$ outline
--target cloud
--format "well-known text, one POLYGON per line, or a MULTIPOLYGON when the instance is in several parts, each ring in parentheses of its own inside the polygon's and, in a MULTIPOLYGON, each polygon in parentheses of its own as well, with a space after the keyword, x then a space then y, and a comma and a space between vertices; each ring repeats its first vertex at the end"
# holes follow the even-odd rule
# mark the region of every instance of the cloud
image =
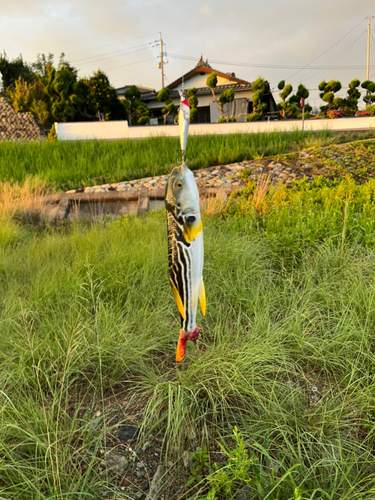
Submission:
POLYGON ((211 17, 214 12, 214 9, 210 7, 206 4, 205 4, 200 8, 199 13, 200 15, 204 17, 211 17))
MULTIPOLYGON (((214 63, 213 67, 224 72, 233 71, 241 78, 251 81, 262 75, 274 86, 282 79, 288 80, 296 71, 284 67, 307 65, 363 20, 362 24, 313 64, 322 65, 333 58, 333 65, 366 65, 366 44, 364 38, 354 41, 366 27, 365 17, 373 11, 373 0, 361 0, 355 4, 350 0, 304 0, 270 0, 263 2, 212 0, 163 0, 40 0, 35 2, 0 0, 1 17, 0 22, 1 41, 0 50, 4 49, 12 59, 22 53, 26 61, 35 61, 37 53, 53 53, 57 56, 62 52, 81 70, 80 74, 87 75, 101 66, 115 86, 133 83, 159 88, 161 80, 160 72, 157 68, 158 46, 152 47, 162 31, 169 62, 165 68, 167 78, 171 82, 195 66, 201 54, 210 61, 229 61, 225 64, 214 63), (277 68, 264 68, 245 66, 234 66, 236 62, 281 66, 277 68), (182 59, 173 55, 186 57, 182 59)), ((314 75, 317 70, 303 70, 295 76, 311 88, 316 87, 321 79, 341 78, 343 86, 354 77, 364 79, 365 70, 335 71, 328 68, 314 75)), ((375 45, 372 43, 371 64, 375 66, 375 45)))

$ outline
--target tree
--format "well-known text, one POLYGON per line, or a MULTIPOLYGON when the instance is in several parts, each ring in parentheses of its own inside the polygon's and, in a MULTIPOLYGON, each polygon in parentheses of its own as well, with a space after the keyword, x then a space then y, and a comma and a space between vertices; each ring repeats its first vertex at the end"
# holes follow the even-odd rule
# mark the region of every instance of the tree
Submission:
MULTIPOLYGON (((307 99, 309 95, 309 91, 301 84, 299 84, 296 94, 290 96, 289 100, 286 98, 293 92, 293 88, 290 84, 286 86, 284 80, 279 82, 278 88, 283 91, 279 94, 283 101, 277 105, 277 109, 281 110, 281 114, 282 118, 298 118, 302 116, 301 98, 307 99)), ((305 115, 311 112, 312 108, 309 104, 305 104, 304 107, 305 111, 305 115)))
POLYGON ((217 84, 217 73, 213 71, 208 77, 206 81, 206 84, 211 90, 214 101, 216 104, 221 114, 221 119, 225 119, 224 112, 222 106, 218 101, 215 95, 214 89, 216 88, 217 84))
MULTIPOLYGON (((94 114, 99 113, 103 116, 105 120, 121 120, 127 118, 126 110, 119 99, 116 90, 112 87, 106 74, 102 71, 98 69, 92 76, 85 80, 81 80, 77 83, 82 82, 87 86, 88 92, 87 102, 77 102, 77 95, 75 98, 77 104, 86 105, 94 114)), ((84 91, 82 87, 82 92, 79 93, 80 97, 84 95, 84 91)))
MULTIPOLYGON (((221 93, 219 99, 220 104, 222 107, 223 108, 225 104, 233 102, 234 98, 234 90, 231 88, 229 88, 221 93)), ((233 115, 232 117, 229 118, 233 118, 233 115)))
POLYGON ((10 61, 7 56, 5 52, 0 56, 0 71, 2 78, 2 85, 0 91, 4 92, 9 86, 14 85, 19 78, 20 77, 29 84, 35 81, 35 74, 33 71, 31 66, 23 61, 22 55, 10 61))
POLYGON ((347 101, 347 106, 353 113, 354 114, 358 109, 358 100, 361 96, 361 92, 358 89, 360 82, 358 79, 353 79, 349 84, 349 88, 347 92, 348 96, 347 101))
POLYGON ((129 125, 138 125, 136 124, 142 125, 148 122, 149 111, 146 105, 139 100, 141 93, 136 86, 131 86, 125 93, 125 97, 126 99, 124 104, 128 111, 129 125))
POLYGON ((319 95, 323 101, 327 102, 327 106, 322 106, 319 108, 323 111, 328 111, 332 109, 338 109, 338 105, 337 100, 335 105, 334 101, 335 97, 334 94, 339 91, 343 87, 339 81, 332 80, 327 83, 323 80, 318 87, 321 92, 319 95))
POLYGON ((259 115, 259 120, 262 115, 268 108, 267 102, 264 102, 264 97, 269 91, 269 84, 261 77, 260 77, 252 83, 251 87, 254 92, 252 97, 253 107, 253 113, 259 115))
POLYGON ((84 111, 85 104, 89 101, 88 90, 87 86, 81 81, 78 82, 76 72, 69 67, 63 65, 60 69, 56 70, 53 66, 49 71, 46 79, 40 79, 40 83, 44 85, 43 91, 49 98, 51 118, 55 121, 63 122, 74 121, 80 121, 86 117, 84 111))
MULTIPOLYGON (((306 100, 309 96, 309 92, 303 84, 299 84, 297 91, 295 95, 291 97, 290 101, 294 104, 296 105, 297 112, 295 116, 300 119, 302 115, 302 112, 301 99, 306 100)), ((305 103, 304 104, 305 118, 312 111, 312 107, 309 104, 305 103)))
POLYGON ((21 75, 14 85, 7 88, 7 96, 16 113, 21 112, 30 112, 39 123, 44 125, 48 121, 49 113, 48 103, 45 95, 37 82, 29 83, 23 80, 21 75))
POLYGON ((277 105, 277 109, 280 110, 280 114, 281 118, 285 119, 287 115, 288 108, 290 105, 289 101, 287 101, 287 97, 290 95, 293 90, 293 89, 292 85, 288 84, 289 85, 285 85, 285 80, 281 80, 278 85, 278 89, 282 91, 279 94, 282 100, 282 102, 277 105))
MULTIPOLYGON (((38 54, 37 61, 31 65, 33 69, 32 78, 27 79, 20 75, 17 80, 6 89, 7 95, 16 112, 29 111, 40 123, 52 125, 54 121, 62 122, 95 119, 95 114, 99 114, 104 119, 126 119, 126 111, 115 90, 111 85, 105 73, 99 70, 87 79, 77 79, 77 69, 66 61, 63 52, 60 57, 57 70, 53 63, 53 54, 45 55, 38 54)), ((142 116, 146 113, 143 108, 142 116)))
POLYGON ((147 106, 144 102, 140 102, 139 106, 136 108, 137 122, 138 125, 144 125, 148 124, 149 120, 149 110, 147 106))
POLYGON ((165 87, 158 92, 157 96, 157 100, 160 102, 164 102, 165 106, 162 110, 162 114, 164 122, 164 126, 166 123, 166 119, 169 114, 173 114, 173 115, 177 114, 177 108, 174 104, 173 101, 170 96, 171 92, 169 88, 165 87))
POLYGON ((196 122, 198 111, 197 107, 198 107, 197 89, 196 88, 192 88, 187 90, 187 93, 190 110, 190 122, 192 123, 196 122))
POLYGON ((367 80, 362 83, 361 87, 367 90, 366 94, 363 98, 363 99, 366 104, 371 106, 371 104, 375 102, 375 83, 369 80, 367 80))
POLYGON ((340 110, 343 114, 348 115, 354 115, 358 108, 358 99, 361 95, 360 91, 357 90, 357 86, 358 88, 361 82, 357 79, 353 79, 349 84, 349 88, 347 92, 348 96, 349 97, 345 98, 335 97, 333 100, 333 104, 335 108, 340 110))
POLYGON ((50 71, 53 66, 54 55, 50 52, 47 57, 45 54, 37 54, 37 61, 31 64, 33 71, 37 74, 39 79, 46 78, 47 78, 50 71))

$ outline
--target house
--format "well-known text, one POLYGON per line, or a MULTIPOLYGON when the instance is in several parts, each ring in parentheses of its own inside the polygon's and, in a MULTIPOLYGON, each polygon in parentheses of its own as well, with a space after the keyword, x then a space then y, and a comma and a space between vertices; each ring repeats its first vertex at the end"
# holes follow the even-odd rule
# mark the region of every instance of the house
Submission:
MULTIPOLYGON (((251 88, 251 83, 245 80, 239 78, 233 73, 226 73, 213 69, 202 56, 194 68, 167 86, 171 91, 171 98, 177 107, 180 99, 178 91, 184 86, 185 90, 195 87, 197 89, 198 107, 198 111, 196 123, 215 123, 221 115, 221 114, 213 98, 211 89, 206 84, 207 77, 212 73, 216 72, 218 81, 217 86, 214 90, 217 100, 222 92, 230 88, 234 89, 235 97, 233 103, 225 104, 223 110, 227 118, 234 116, 237 122, 245 122, 247 114, 251 113, 253 108, 252 101, 253 92, 251 88)), ((142 94, 140 99, 145 102, 150 110, 150 118, 162 117, 161 111, 166 105, 157 100, 157 91, 142 94)), ((274 113, 276 109, 276 104, 274 99, 270 90, 265 96, 265 101, 268 105, 268 111, 274 113)), ((173 116, 168 116, 168 123, 173 122, 173 116)))

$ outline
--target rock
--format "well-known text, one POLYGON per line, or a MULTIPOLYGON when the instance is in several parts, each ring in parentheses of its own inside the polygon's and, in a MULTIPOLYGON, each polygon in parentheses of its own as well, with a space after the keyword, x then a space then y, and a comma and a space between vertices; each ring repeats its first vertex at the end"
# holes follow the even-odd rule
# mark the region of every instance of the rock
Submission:
POLYGON ((102 463, 108 468, 112 471, 120 475, 122 475, 128 467, 129 463, 126 457, 115 451, 110 451, 105 457, 102 463))
POLYGON ((188 451, 184 451, 182 457, 184 465, 186 469, 190 470, 191 467, 193 463, 193 460, 189 452, 188 451))
POLYGON ((128 425, 122 425, 118 428, 117 435, 118 439, 123 442, 128 442, 132 440, 137 438, 139 434, 139 430, 137 427, 128 425))
POLYGON ((149 485, 148 481, 142 481, 139 485, 139 487, 142 491, 147 492, 149 489, 149 485))
POLYGON ((151 482, 150 489, 148 496, 147 495, 147 500, 157 500, 160 496, 163 484, 162 479, 163 479, 164 471, 164 467, 163 465, 159 465, 153 478, 151 482))

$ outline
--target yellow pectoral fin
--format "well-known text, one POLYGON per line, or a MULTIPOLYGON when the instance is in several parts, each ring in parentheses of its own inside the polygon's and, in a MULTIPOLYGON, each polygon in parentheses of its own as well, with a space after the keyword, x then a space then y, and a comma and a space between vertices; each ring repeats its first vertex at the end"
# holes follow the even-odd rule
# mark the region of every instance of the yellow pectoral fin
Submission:
POLYGON ((183 235, 185 239, 186 242, 189 243, 194 240, 197 236, 202 230, 202 221, 199 221, 199 223, 193 226, 192 226, 185 222, 183 231, 183 235))
POLYGON ((203 315, 205 316, 206 312, 206 297, 204 284, 203 279, 201 283, 200 295, 199 297, 201 310, 203 315))
POLYGON ((184 321, 185 319, 185 313, 182 301, 178 291, 172 280, 170 278, 170 281, 172 288, 173 293, 179 312, 183 319, 184 321))

